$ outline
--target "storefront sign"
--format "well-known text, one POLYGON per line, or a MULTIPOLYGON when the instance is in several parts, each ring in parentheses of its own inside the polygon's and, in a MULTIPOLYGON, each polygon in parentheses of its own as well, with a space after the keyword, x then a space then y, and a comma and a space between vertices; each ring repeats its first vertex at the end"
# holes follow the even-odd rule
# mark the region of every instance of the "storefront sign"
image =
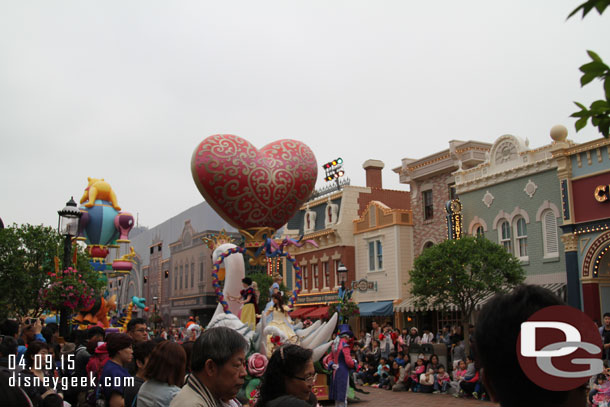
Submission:
POLYGON ((365 292, 369 290, 376 291, 377 291, 377 282, 375 281, 369 281, 366 279, 359 279, 361 280, 353 281, 352 284, 352 289, 357 289, 361 292, 365 292))

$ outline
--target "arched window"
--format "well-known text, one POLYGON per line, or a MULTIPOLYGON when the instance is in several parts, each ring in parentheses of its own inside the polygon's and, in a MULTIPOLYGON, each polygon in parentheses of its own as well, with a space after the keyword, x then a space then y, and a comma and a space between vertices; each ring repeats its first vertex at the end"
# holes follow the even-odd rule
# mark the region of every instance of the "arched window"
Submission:
POLYGON ((508 253, 512 253, 511 234, 511 230, 509 222, 507 220, 503 220, 501 223, 500 228, 500 243, 508 253))
POLYGON ((527 228, 525 219, 523 217, 519 217, 514 221, 515 229, 515 253, 516 257, 524 259, 528 257, 527 248, 527 228))
POLYGON ((424 244, 423 249, 427 249, 433 246, 434 244, 434 242, 430 241, 428 241, 424 244))
POLYGON ((476 223, 473 227, 472 225, 471 231, 472 235, 476 237, 484 237, 484 228, 480 223, 476 223))
POLYGON ((544 258, 559 257, 557 222, 555 215, 552 210, 546 210, 541 216, 543 223, 543 240, 544 258))

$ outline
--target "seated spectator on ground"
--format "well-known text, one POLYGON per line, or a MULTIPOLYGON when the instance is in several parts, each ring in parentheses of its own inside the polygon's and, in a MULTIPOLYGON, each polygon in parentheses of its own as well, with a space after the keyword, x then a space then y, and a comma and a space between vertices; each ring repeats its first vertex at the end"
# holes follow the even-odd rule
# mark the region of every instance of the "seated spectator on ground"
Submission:
POLYGON ((357 380, 358 384, 363 385, 369 385, 375 383, 375 374, 377 370, 374 366, 367 362, 364 362, 363 368, 356 375, 357 380))
POLYGON ((405 361, 405 356, 404 352, 400 351, 399 351, 395 360, 400 366, 404 367, 408 363, 406 359, 405 361))
POLYGON ((419 384, 421 375, 425 373, 425 362, 422 357, 418 357, 414 367, 412 369, 410 379, 410 387, 413 392, 418 392, 420 388, 419 384))
POLYGON ((433 370, 434 374, 436 374, 440 365, 438 357, 436 354, 432 354, 430 357, 430 359, 427 364, 426 370, 433 370))
POLYGON ((399 365, 396 360, 394 363, 399 367, 395 370, 394 383, 392 387, 392 391, 408 391, 410 383, 409 378, 411 367, 410 363, 408 363, 404 366, 399 365))
POLYGON ((460 388, 459 383, 464 380, 467 372, 467 366, 465 361, 459 360, 457 368, 453 372, 453 379, 450 384, 451 388, 451 393, 455 394, 459 393, 460 388))
POLYGON ((522 323, 538 310, 552 305, 566 305, 563 301, 547 289, 534 285, 521 285, 510 293, 496 295, 483 306, 477 321, 475 337, 476 354, 481 366, 483 380, 490 397, 504 407, 518 406, 522 407, 571 406, 585 406, 587 401, 586 384, 570 391, 556 392, 544 389, 531 382, 522 370, 519 364, 516 351, 516 345, 522 323))
POLYGON ((378 365, 381 355, 380 344, 379 340, 375 339, 371 342, 372 346, 365 354, 365 360, 369 362, 369 364, 376 366, 378 365))
POLYGON ((425 373, 420 374, 419 387, 419 392, 424 393, 432 393, 434 389, 434 373, 432 369, 428 369, 425 373))
POLYGON ((444 366, 442 364, 438 366, 437 374, 435 376, 434 393, 446 393, 450 387, 451 379, 449 375, 446 371, 444 366))
POLYGON ((186 363, 186 353, 181 345, 167 341, 164 341, 156 346, 150 355, 146 364, 144 374, 147 380, 141 387, 137 395, 137 407, 146 407, 169 406, 172 400, 180 390, 184 382, 186 363))
POLYGON ((389 382, 390 370, 389 364, 388 366, 386 359, 382 357, 376 371, 374 375, 375 382, 379 382, 378 387, 386 386, 389 382))

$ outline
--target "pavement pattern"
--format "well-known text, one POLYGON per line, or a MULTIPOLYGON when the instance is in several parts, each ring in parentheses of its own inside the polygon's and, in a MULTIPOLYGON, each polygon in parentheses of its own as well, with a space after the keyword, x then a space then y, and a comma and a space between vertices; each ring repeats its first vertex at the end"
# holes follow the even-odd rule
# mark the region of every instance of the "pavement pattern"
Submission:
MULTIPOLYGON (((375 388, 361 386, 363 390, 370 392, 369 394, 355 393, 362 400, 357 403, 351 403, 348 405, 355 405, 365 407, 371 407, 375 406, 386 407, 402 407, 406 406, 413 407, 476 407, 498 407, 498 404, 488 401, 482 401, 471 398, 456 398, 452 395, 440 394, 428 394, 408 392, 396 392, 375 388)), ((335 405, 331 400, 323 403, 325 405, 335 405)))

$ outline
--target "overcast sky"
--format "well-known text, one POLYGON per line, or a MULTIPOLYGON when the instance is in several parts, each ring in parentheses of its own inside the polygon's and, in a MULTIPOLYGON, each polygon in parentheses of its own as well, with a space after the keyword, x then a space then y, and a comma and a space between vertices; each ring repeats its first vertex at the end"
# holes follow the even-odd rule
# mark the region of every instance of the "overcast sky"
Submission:
POLYGON ((556 124, 568 126, 570 138, 581 143, 601 136, 590 127, 576 134, 570 114, 576 110, 573 100, 589 104, 603 95, 600 82, 580 88, 578 67, 589 61, 586 50, 591 48, 610 63, 610 13, 566 20, 567 15, 584 0, 568 1, 299 1, 1 1, 0 7, 0 216, 5 222, 57 225, 57 212, 73 194, 78 201, 87 185, 87 177, 105 178, 113 187, 123 209, 139 215, 140 225, 153 226, 202 201, 190 172, 191 155, 197 144, 209 135, 221 133, 237 134, 259 147, 277 139, 291 138, 303 141, 313 149, 319 164, 341 156, 353 185, 365 185, 362 163, 369 158, 385 161, 384 187, 406 189, 391 170, 405 157, 419 158, 447 148, 449 139, 492 141, 506 133, 529 139, 533 148, 549 143, 549 129, 556 124))

